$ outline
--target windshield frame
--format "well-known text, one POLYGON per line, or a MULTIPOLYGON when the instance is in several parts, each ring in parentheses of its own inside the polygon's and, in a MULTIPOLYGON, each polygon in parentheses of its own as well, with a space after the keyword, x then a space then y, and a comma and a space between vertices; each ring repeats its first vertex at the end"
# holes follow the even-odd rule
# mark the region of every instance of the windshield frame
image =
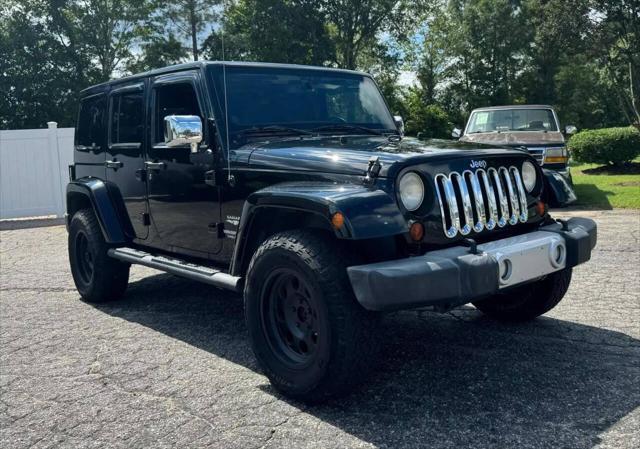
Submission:
MULTIPOLYGON (((248 71, 254 70, 258 73, 264 71, 281 71, 295 75, 296 72, 302 75, 306 72, 319 76, 323 73, 330 77, 348 77, 366 79, 371 82, 380 101, 380 112, 386 119, 391 127, 387 128, 382 120, 379 123, 380 127, 364 125, 374 131, 379 131, 383 134, 399 134, 395 120, 387 102, 378 85, 371 75, 362 72, 313 66, 246 63, 232 63, 209 64, 206 68, 206 79, 211 91, 210 97, 214 112, 216 127, 222 144, 226 149, 226 122, 225 105, 224 76, 228 79, 230 70, 241 69, 248 71)), ((375 134, 362 131, 350 131, 346 130, 325 131, 314 131, 314 135, 367 135, 371 136, 375 134)), ((301 134, 274 133, 268 135, 252 135, 250 140, 301 137, 301 134)), ((233 142, 233 137, 238 135, 240 131, 252 130, 251 126, 242 129, 230 130, 229 142, 231 149, 240 147, 246 143, 233 142)), ((320 121, 314 127, 326 125, 346 125, 363 126, 362 123, 320 121)), ((273 123, 272 126, 293 127, 291 123, 273 123)), ((226 104, 233 93, 230 88, 227 92, 226 104)))
POLYGON ((473 110, 468 118, 463 135, 480 135, 484 134, 509 133, 540 132, 538 133, 561 132, 560 123, 558 117, 554 108, 546 106, 536 106, 534 107, 509 107, 489 109, 481 108, 473 110), (525 111, 530 110, 538 110, 551 111, 556 126, 556 130, 517 130, 495 131, 476 132, 469 134, 469 128, 472 122, 472 117, 476 114, 480 112, 507 111, 514 111, 517 110, 521 110, 525 111))

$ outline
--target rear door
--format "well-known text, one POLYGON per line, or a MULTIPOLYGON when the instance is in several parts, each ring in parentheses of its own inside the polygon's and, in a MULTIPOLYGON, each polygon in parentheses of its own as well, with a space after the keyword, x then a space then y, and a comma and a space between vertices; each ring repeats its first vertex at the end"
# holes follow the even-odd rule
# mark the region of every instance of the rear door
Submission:
POLYGON ((105 162, 106 170, 106 179, 116 187, 112 192, 119 192, 132 225, 137 239, 146 239, 148 232, 148 215, 146 196, 146 184, 140 175, 144 169, 144 136, 145 110, 144 106, 145 86, 143 82, 138 82, 120 86, 110 92, 109 99, 109 117, 107 157, 105 162))
POLYGON ((197 257, 210 258, 219 251, 221 244, 217 229, 220 217, 220 206, 218 198, 218 189, 210 179, 210 174, 214 168, 213 146, 207 127, 207 104, 201 88, 199 71, 188 71, 159 76, 153 79, 151 87, 150 147, 147 158, 147 171, 150 213, 153 226, 162 247, 171 251, 197 257), (192 153, 190 146, 168 147, 164 142, 164 118, 169 115, 198 115, 203 123, 203 141, 197 153, 192 153))

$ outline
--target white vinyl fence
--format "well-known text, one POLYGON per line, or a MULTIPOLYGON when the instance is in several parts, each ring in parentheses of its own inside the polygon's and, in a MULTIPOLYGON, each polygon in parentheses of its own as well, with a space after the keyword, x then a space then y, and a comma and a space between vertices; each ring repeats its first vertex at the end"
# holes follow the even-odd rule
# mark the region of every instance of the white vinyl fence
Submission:
POLYGON ((4 219, 54 215, 61 218, 65 211, 65 192, 68 179, 68 167, 73 161, 74 128, 57 128, 56 122, 48 122, 48 129, 12 130, 0 131, 0 219, 4 219))

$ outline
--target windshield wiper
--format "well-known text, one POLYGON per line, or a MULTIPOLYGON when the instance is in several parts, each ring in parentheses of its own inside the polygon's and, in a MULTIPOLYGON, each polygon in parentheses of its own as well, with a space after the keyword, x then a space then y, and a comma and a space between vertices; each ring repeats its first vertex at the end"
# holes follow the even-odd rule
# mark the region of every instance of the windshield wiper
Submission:
POLYGON ((317 132, 321 131, 340 130, 349 130, 364 131, 365 133, 377 135, 383 135, 384 133, 378 130, 362 126, 346 124, 333 124, 329 125, 326 125, 315 128, 312 130, 317 132))
POLYGON ((314 135, 313 132, 301 129, 289 127, 274 125, 270 125, 268 126, 254 127, 246 129, 239 131, 239 134, 243 135, 250 134, 263 134, 282 133, 286 133, 298 135, 314 135))

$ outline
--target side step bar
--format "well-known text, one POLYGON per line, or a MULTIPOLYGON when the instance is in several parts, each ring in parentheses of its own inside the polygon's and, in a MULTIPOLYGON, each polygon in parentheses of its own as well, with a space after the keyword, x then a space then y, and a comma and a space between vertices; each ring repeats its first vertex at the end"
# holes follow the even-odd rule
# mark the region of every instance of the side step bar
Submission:
POLYGON ((157 256, 132 248, 122 247, 124 248, 113 248, 108 250, 108 255, 116 259, 130 263, 142 265, 179 276, 209 284, 221 288, 238 292, 240 291, 242 278, 208 267, 194 264, 164 256, 157 256))

